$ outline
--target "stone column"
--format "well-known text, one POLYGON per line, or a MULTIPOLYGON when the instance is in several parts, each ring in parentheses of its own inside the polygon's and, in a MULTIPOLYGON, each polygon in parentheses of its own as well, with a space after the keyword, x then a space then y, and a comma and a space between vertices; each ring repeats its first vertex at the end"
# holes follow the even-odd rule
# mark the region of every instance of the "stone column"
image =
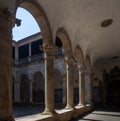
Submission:
POLYGON ((31 43, 29 43, 29 55, 28 62, 32 61, 31 60, 31 43))
POLYGON ((5 8, 6 9, 0 8, 0 121, 12 121, 14 120, 12 114, 12 109, 13 111, 12 106, 13 108, 12 103, 12 15, 9 9, 5 8))
POLYGON ((67 102, 66 109, 69 109, 74 108, 73 99, 74 101, 74 95, 73 90, 74 86, 73 75, 73 65, 74 61, 73 58, 65 58, 66 63, 67 77, 67 102))
POLYGON ((49 114, 47 115, 51 114, 50 115, 55 113, 54 106, 54 75, 53 70, 54 66, 53 68, 54 60, 53 55, 54 49, 53 45, 46 45, 48 44, 42 46, 42 48, 43 52, 44 50, 45 56, 45 112, 44 110, 43 114, 49 114))
POLYGON ((15 47, 15 60, 18 60, 19 59, 18 52, 18 47, 15 47))
POLYGON ((66 83, 66 76, 67 76, 66 74, 63 80, 63 104, 66 104, 67 100, 67 86, 66 88, 67 84, 66 86, 67 81, 66 83))
POLYGON ((83 66, 78 66, 79 76, 79 102, 78 106, 85 105, 85 84, 84 80, 85 82, 84 77, 84 71, 85 67, 82 65, 83 66))
POLYGON ((15 47, 15 64, 18 65, 19 56, 18 51, 18 47, 15 47))
POLYGON ((93 71, 91 69, 88 74, 89 78, 89 83, 88 81, 89 86, 89 90, 88 93, 89 91, 88 96, 88 101, 91 106, 93 103, 93 93, 92 95, 93 91, 93 71))
POLYGON ((33 92, 32 85, 32 81, 30 80, 29 84, 30 82, 30 103, 34 102, 33 101, 33 92))

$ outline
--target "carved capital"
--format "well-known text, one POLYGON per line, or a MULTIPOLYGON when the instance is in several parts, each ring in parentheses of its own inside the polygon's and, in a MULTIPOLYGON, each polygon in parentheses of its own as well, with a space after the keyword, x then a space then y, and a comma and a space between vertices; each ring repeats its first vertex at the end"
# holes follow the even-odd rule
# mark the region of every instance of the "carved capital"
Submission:
POLYGON ((64 59, 65 61, 68 65, 68 67, 72 67, 75 62, 74 58, 73 57, 67 58, 67 57, 64 59))
POLYGON ((89 72, 92 76, 94 73, 92 68, 89 72))
POLYGON ((45 56, 48 57, 48 56, 53 58, 54 56, 54 51, 60 49, 54 45, 45 43, 41 46, 40 45, 40 50, 44 51, 45 52, 45 56))
POLYGON ((85 67, 83 64, 82 65, 78 65, 78 69, 82 74, 84 72, 86 68, 85 67))

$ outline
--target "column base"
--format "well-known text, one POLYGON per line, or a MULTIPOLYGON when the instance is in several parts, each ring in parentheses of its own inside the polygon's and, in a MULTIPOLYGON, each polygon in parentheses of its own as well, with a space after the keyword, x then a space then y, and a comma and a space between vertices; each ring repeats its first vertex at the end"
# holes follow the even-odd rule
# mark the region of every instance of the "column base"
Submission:
POLYGON ((74 107, 70 105, 68 105, 64 108, 67 109, 74 109, 74 107))
POLYGON ((53 115, 57 114, 55 110, 52 111, 48 109, 44 109, 46 110, 42 113, 40 114, 45 115, 53 115))
POLYGON ((58 113, 54 110, 55 111, 51 111, 47 109, 48 110, 46 110, 41 114, 44 115, 49 115, 53 116, 54 120, 55 121, 60 121, 60 117, 58 113))
POLYGON ((10 117, 0 118, 0 121, 15 121, 13 117, 12 116, 10 117))
POLYGON ((85 104, 80 103, 76 106, 81 106, 85 107, 85 104))

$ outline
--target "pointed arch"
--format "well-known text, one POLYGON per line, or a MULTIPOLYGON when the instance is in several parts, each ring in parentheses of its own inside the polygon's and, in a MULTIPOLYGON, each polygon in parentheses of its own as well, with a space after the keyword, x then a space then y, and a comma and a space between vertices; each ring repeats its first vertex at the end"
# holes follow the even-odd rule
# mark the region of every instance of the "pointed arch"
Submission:
POLYGON ((80 64, 84 64, 84 58, 83 53, 79 45, 78 44, 75 48, 74 52, 74 56, 77 58, 77 62, 80 64))
POLYGON ((70 57, 72 56, 72 48, 71 43, 69 37, 67 33, 63 28, 59 28, 57 31, 56 36, 59 37, 60 40, 62 41, 65 52, 65 56, 70 57))
POLYGON ((41 6, 34 0, 21 0, 17 2, 16 11, 18 7, 21 7, 29 11, 33 16, 36 20, 38 24, 41 29, 42 36, 44 41, 43 42, 43 43, 47 43, 51 45, 52 44, 53 44, 52 32, 51 31, 50 25, 47 18, 45 13, 41 6))

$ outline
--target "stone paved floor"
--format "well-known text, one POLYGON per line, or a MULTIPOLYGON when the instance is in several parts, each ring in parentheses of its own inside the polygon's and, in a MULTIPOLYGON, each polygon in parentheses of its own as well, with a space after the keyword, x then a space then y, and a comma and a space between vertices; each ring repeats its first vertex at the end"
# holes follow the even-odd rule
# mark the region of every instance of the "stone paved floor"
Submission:
POLYGON ((110 108, 102 108, 104 109, 100 108, 102 109, 98 108, 100 109, 95 109, 95 111, 94 111, 89 114, 78 119, 74 119, 70 121, 120 121, 120 108, 115 109, 114 107, 114 109, 110 108))
MULTIPOLYGON (((108 108, 98 107, 100 108, 97 108, 92 112, 89 114, 79 118, 80 119, 73 119, 70 121, 120 121, 120 108, 110 108, 106 107, 108 108)), ((33 104, 31 105, 32 104, 22 105, 24 104, 20 105, 20 104, 18 105, 14 105, 14 117, 16 118, 20 117, 34 114, 38 114, 44 111, 44 105, 33 104)), ((59 109, 62 107, 59 107, 61 106, 57 107, 59 109)))

